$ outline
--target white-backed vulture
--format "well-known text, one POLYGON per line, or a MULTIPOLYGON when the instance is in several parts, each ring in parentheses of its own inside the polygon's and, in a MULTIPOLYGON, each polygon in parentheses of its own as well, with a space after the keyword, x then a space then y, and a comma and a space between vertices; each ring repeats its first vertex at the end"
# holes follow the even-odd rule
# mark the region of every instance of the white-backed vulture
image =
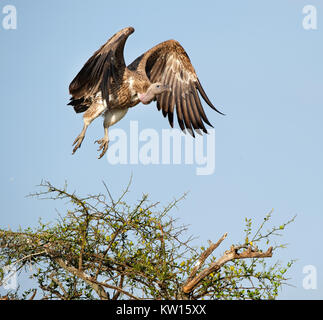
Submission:
POLYGON ((83 117, 84 123, 83 130, 74 142, 73 154, 81 145, 88 127, 93 120, 102 114, 104 115, 104 137, 96 141, 100 146, 98 151, 101 151, 100 158, 104 155, 108 147, 109 140, 108 135, 108 128, 123 118, 129 109, 140 103, 147 104, 156 100, 158 110, 161 110, 164 117, 168 116, 169 124, 173 127, 175 109, 177 116, 178 124, 183 131, 187 130, 194 137, 194 131, 207 133, 204 123, 212 127, 205 113, 200 100, 199 94, 211 108, 220 113, 212 104, 204 91, 188 56, 182 46, 176 40, 168 40, 157 45, 140 56, 128 66, 126 66, 123 53, 126 40, 134 31, 133 27, 123 29, 110 38, 85 64, 69 86, 69 91, 72 96, 69 105, 73 106, 76 113, 85 112, 83 117))

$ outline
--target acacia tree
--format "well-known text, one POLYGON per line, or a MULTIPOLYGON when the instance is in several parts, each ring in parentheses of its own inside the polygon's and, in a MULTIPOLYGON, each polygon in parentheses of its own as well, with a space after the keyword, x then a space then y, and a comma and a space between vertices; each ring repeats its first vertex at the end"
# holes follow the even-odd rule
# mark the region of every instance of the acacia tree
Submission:
POLYGON ((41 191, 31 195, 43 199, 64 200, 66 204, 66 213, 58 215, 56 222, 47 224, 40 221, 38 227, 15 231, 0 228, 0 284, 5 281, 4 266, 13 265, 17 271, 21 272, 28 266, 32 266, 32 278, 36 280, 37 287, 22 291, 18 288, 15 292, 9 292, 6 298, 27 299, 100 299, 274 299, 287 279, 285 274, 294 261, 288 261, 285 267, 278 263, 270 264, 266 262, 278 248, 283 248, 281 244, 270 245, 274 236, 279 235, 294 218, 279 226, 265 230, 272 213, 266 215, 261 225, 253 232, 251 219, 245 219, 245 236, 240 244, 232 245, 217 258, 213 254, 227 236, 226 232, 216 243, 209 241, 207 247, 195 247, 191 245, 193 240, 191 236, 187 237, 187 226, 180 225, 168 213, 182 198, 173 201, 163 208, 157 203, 151 203, 145 193, 137 203, 130 205, 124 200, 129 190, 129 185, 118 199, 113 199, 107 187, 104 194, 91 195, 84 197, 69 192, 66 185, 62 188, 57 188, 47 181, 40 184, 41 191), (258 248, 266 246, 264 250, 258 248))

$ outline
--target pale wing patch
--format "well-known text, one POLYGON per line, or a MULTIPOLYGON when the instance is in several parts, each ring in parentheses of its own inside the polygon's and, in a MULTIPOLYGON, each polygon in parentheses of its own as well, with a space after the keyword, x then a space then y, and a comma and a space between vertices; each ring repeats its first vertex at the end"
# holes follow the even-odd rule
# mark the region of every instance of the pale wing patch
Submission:
MULTIPOLYGON (((94 100, 96 104, 103 105, 106 109, 107 107, 106 99, 102 99, 102 93, 100 90, 95 96, 94 100)), ((109 104, 112 105, 117 103, 118 102, 117 97, 113 94, 109 94, 109 104)))
MULTIPOLYGON (((175 77, 176 80, 182 82, 186 84, 189 84, 191 80, 192 81, 194 82, 198 80, 195 74, 190 71, 186 69, 182 62, 174 55, 170 55, 167 60, 166 66, 166 70, 169 69, 174 73, 175 77)), ((166 79, 166 75, 167 71, 166 71, 163 77, 164 78, 165 77, 166 79)))
POLYGON ((133 77, 129 77, 129 79, 127 81, 129 85, 129 89, 131 94, 132 95, 136 94, 136 90, 135 92, 134 87, 135 79, 133 77))

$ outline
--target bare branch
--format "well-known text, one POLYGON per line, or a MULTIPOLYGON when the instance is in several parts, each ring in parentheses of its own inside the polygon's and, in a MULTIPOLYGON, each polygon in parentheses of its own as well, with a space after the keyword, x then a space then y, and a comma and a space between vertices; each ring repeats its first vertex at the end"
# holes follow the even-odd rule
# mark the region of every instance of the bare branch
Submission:
MULTIPOLYGON (((226 251, 223 256, 216 261, 210 264, 210 266, 199 273, 199 274, 189 281, 186 281, 181 290, 186 294, 192 292, 197 285, 206 277, 212 273, 218 271, 222 266, 228 262, 236 259, 257 258, 261 258, 272 257, 272 246, 266 252, 262 252, 257 249, 254 249, 250 246, 242 252, 238 254, 238 250, 241 249, 241 246, 232 246, 230 250, 226 251)), ((207 255, 211 249, 209 248, 201 255, 207 255)))
POLYGON ((203 265, 205 261, 209 256, 222 242, 227 236, 227 233, 225 233, 215 244, 211 242, 209 248, 202 253, 197 261, 190 274, 187 280, 184 285, 184 287, 190 283, 195 276, 198 271, 203 265))
POLYGON ((122 290, 124 278, 124 274, 121 274, 120 279, 119 285, 119 289, 118 290, 114 290, 116 291, 112 298, 112 300, 117 300, 119 297, 121 293, 120 289, 121 290, 122 290))
POLYGON ((100 281, 100 285, 101 285, 110 289, 113 289, 120 292, 121 293, 126 295, 135 300, 140 300, 139 298, 133 295, 119 287, 107 284, 108 283, 101 283, 100 281))
POLYGON ((103 284, 100 284, 92 279, 92 278, 88 276, 83 272, 76 268, 72 266, 68 266, 64 261, 64 260, 60 258, 56 258, 55 260, 62 268, 80 278, 85 281, 88 285, 92 287, 95 292, 97 293, 101 300, 107 300, 109 299, 108 295, 102 287, 103 284))

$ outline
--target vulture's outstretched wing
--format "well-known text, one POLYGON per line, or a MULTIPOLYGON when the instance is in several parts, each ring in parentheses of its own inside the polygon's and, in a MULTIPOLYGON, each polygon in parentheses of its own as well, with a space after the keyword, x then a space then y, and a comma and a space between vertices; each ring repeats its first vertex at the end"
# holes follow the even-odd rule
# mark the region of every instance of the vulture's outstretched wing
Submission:
POLYGON ((194 129, 198 132, 201 128, 206 134, 207 131, 204 125, 203 121, 212 127, 206 116, 199 97, 198 92, 210 107, 221 114, 212 104, 204 91, 188 56, 183 47, 176 40, 169 40, 155 46, 140 57, 133 64, 138 64, 137 69, 144 69, 149 79, 152 83, 156 82, 160 82, 171 87, 171 91, 163 93, 157 97, 157 109, 162 111, 165 118, 168 114, 169 123, 173 128, 173 118, 174 108, 176 104, 177 117, 180 128, 184 131, 185 127, 194 137, 194 129))
POLYGON ((121 30, 113 36, 98 50, 94 54, 86 63, 71 83, 69 87, 70 94, 72 95, 74 100, 79 99, 85 99, 95 94, 100 91, 102 92, 102 98, 106 100, 108 107, 109 91, 109 86, 112 80, 117 83, 122 77, 126 66, 125 65, 123 53, 125 43, 130 34, 134 33, 134 28, 130 27, 121 30))

